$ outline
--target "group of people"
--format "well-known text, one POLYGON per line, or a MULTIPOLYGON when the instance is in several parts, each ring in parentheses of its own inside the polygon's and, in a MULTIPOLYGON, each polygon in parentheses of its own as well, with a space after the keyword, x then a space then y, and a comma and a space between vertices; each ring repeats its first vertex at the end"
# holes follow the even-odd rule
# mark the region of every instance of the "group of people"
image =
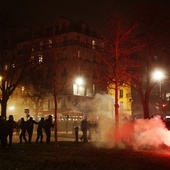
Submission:
POLYGON ((47 119, 46 120, 42 117, 38 122, 32 119, 34 118, 30 117, 27 121, 23 119, 22 117, 18 123, 14 121, 14 119, 13 115, 9 115, 9 117, 7 121, 3 116, 0 116, 0 141, 2 148, 10 147, 12 145, 12 141, 14 129, 19 129, 19 142, 22 143, 24 139, 25 143, 31 143, 32 141, 32 139, 34 127, 35 123, 37 126, 37 132, 36 143, 40 142, 41 144, 43 141, 43 131, 45 132, 46 136, 46 143, 50 143, 51 133, 51 128, 55 127, 54 126, 52 119, 52 115, 49 115, 47 119))

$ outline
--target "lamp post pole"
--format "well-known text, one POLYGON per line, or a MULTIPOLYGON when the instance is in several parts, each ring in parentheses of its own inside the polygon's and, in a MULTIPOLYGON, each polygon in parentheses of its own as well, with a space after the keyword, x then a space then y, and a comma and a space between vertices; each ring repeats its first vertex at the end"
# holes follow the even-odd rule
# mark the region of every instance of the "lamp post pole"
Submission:
POLYGON ((161 107, 162 101, 162 81, 164 78, 164 72, 160 70, 156 70, 153 74, 153 78, 158 81, 159 81, 159 111, 161 112, 162 111, 161 107))
POLYGON ((159 106, 159 111, 161 112, 162 111, 161 107, 162 101, 162 81, 160 79, 160 93, 159 106))

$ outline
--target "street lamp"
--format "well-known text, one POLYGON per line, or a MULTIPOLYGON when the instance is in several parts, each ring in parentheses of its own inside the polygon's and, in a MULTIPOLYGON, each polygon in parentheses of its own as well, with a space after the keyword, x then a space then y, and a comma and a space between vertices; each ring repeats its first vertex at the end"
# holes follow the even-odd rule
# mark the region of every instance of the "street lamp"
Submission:
POLYGON ((159 83, 159 94, 160 98, 159 103, 159 111, 161 108, 162 94, 162 81, 165 77, 165 75, 163 71, 161 70, 157 70, 155 71, 154 71, 153 75, 153 79, 157 81, 159 81, 160 85, 159 83))
POLYGON ((156 70, 153 74, 153 79, 160 82, 160 98, 162 98, 162 88, 161 90, 162 86, 162 80, 163 80, 165 76, 163 71, 161 70, 156 70))
POLYGON ((83 83, 83 79, 79 77, 78 77, 75 82, 77 85, 82 85, 83 83))

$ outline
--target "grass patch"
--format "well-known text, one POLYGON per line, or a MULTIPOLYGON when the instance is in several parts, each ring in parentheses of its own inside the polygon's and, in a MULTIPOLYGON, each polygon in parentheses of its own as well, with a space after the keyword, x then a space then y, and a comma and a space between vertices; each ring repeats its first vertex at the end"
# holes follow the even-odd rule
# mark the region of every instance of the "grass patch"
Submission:
POLYGON ((124 169, 128 170, 139 169, 137 170, 144 169, 152 169, 160 167, 161 168, 168 168, 170 159, 167 155, 159 154, 147 151, 137 151, 129 150, 97 148, 92 143, 74 142, 65 142, 63 141, 58 143, 57 149, 58 147, 57 153, 56 150, 55 143, 45 144, 47 143, 39 144, 34 143, 30 144, 23 144, 13 143, 12 147, 4 150, 0 148, 0 170, 88 170, 86 169, 93 170, 103 169, 112 170, 117 170, 124 169), (56 152, 58 157, 56 162, 56 152))

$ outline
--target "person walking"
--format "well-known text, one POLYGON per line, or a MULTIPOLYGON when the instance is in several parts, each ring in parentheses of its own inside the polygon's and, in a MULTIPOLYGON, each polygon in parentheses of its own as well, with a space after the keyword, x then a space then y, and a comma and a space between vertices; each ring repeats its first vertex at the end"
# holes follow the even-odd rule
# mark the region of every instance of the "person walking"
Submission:
POLYGON ((20 143, 22 143, 22 139, 24 139, 25 143, 27 143, 26 132, 27 127, 26 124, 26 120, 25 122, 24 118, 21 118, 20 122, 19 127, 21 130, 20 134, 19 135, 20 143))
POLYGON ((48 145, 50 143, 51 133, 51 128, 55 127, 54 126, 54 124, 52 122, 52 115, 50 115, 49 114, 48 119, 45 120, 45 124, 44 127, 46 135, 46 141, 48 145))
POLYGON ((85 116, 83 120, 81 122, 81 130, 83 134, 80 138, 81 141, 88 142, 87 136, 87 132, 88 128, 89 124, 88 126, 87 116, 85 116))
POLYGON ((12 142, 14 128, 17 128, 17 125, 15 121, 14 122, 14 118, 13 115, 9 115, 9 118, 6 123, 7 123, 7 137, 9 138, 8 145, 10 148, 12 144, 12 142))
POLYGON ((33 119, 31 116, 28 121, 27 119, 26 125, 27 127, 28 139, 28 143, 31 143, 32 142, 32 138, 34 126, 34 124, 39 124, 34 120, 33 119))
POLYGON ((40 142, 41 144, 43 141, 43 131, 45 123, 43 116, 38 123, 37 131, 37 135, 36 142, 37 144, 39 141, 40 138, 40 142))

